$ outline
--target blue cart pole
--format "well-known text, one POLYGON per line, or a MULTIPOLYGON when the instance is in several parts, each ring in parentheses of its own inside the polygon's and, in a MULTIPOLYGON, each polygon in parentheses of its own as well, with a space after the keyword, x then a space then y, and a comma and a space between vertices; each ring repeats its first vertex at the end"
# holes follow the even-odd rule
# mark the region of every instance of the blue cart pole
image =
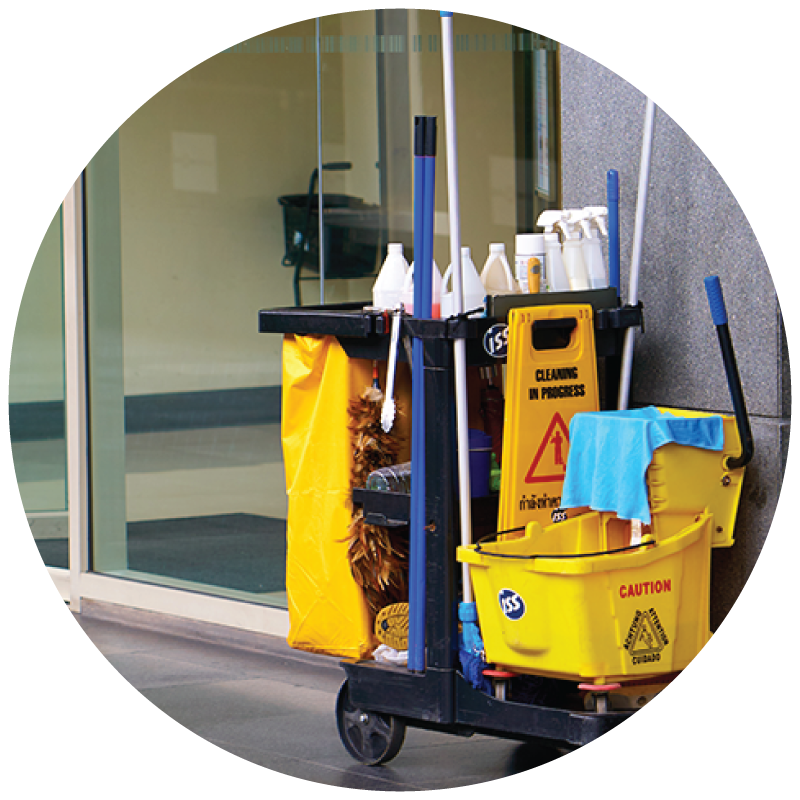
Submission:
MULTIPOLYGON (((414 672, 425 671, 425 609, 426 597, 425 576, 426 479, 425 460, 426 456, 424 346, 422 339, 414 338, 412 346, 412 453, 410 538, 409 547, 409 614, 408 669, 414 672)), ((432 312, 432 282, 436 135, 436 118, 417 116, 415 120, 414 143, 415 160, 414 165, 414 317, 430 319, 432 312)))
POLYGON ((619 216, 619 178, 617 170, 612 169, 607 172, 608 239, 609 282, 617 291, 617 295, 620 296, 620 239, 619 216))

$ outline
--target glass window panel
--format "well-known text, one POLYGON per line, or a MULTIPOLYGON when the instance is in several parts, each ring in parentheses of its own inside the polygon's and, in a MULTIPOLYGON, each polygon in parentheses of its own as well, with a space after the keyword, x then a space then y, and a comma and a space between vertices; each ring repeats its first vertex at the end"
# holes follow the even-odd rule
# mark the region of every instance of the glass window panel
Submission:
POLYGON ((257 315, 262 306, 293 304, 292 270, 282 264, 285 248, 282 196, 304 191, 317 158, 316 73, 313 20, 260 36, 220 53, 174 81, 133 114, 90 163, 87 177, 90 404, 92 413, 93 532, 92 567, 97 571, 281 606, 286 604, 284 583, 286 499, 280 441, 281 339, 258 334, 257 315))
POLYGON ((48 227, 31 269, 19 310, 12 348, 9 382, 9 416, 13 458, 22 501, 40 554, 48 566, 68 568, 66 447, 65 443, 62 218, 60 208, 48 227))
MULTIPOLYGON (((322 96, 322 164, 350 164, 346 170, 323 170, 324 197, 346 197, 378 205, 379 214, 353 214, 348 233, 378 246, 377 268, 382 263, 388 241, 403 243, 409 262, 413 260, 413 122, 415 115, 436 115, 438 127, 437 143, 434 258, 443 273, 450 261, 441 44, 441 19, 438 11, 388 9, 327 16, 320 19, 320 49, 322 96), (377 218, 380 235, 368 239, 377 218)), ((560 194, 556 43, 537 34, 487 19, 460 14, 454 16, 454 58, 459 160, 460 221, 462 244, 471 247, 474 262, 481 270, 491 242, 503 242, 512 264, 515 233, 535 232, 535 220, 544 209, 558 207, 560 194)), ((325 301, 330 302, 369 301, 374 277, 339 280, 335 264, 326 268, 325 301)), ((337 209, 326 208, 326 217, 338 215, 337 209)), ((308 296, 320 296, 317 282, 308 296)))
MULTIPOLYGON (((389 241, 402 241, 413 260, 413 117, 422 113, 439 117, 434 256, 443 272, 449 257, 439 12, 388 9, 331 15, 260 35, 225 50, 176 80, 134 113, 93 159, 87 170, 89 360, 92 443, 92 568, 96 571, 285 606, 284 576, 286 499, 280 437, 281 339, 257 333, 257 311, 265 307, 370 301, 373 280, 389 241), (319 194, 324 206, 320 226, 319 194)), ((534 215, 559 201, 558 150, 540 147, 542 119, 550 141, 558 141, 554 43, 502 23, 458 14, 455 19, 462 239, 480 269, 492 242, 504 242, 511 257, 516 232, 533 230, 534 215), (537 84, 537 48, 546 50, 546 82, 537 84), (537 118, 537 86, 550 87, 537 118)))

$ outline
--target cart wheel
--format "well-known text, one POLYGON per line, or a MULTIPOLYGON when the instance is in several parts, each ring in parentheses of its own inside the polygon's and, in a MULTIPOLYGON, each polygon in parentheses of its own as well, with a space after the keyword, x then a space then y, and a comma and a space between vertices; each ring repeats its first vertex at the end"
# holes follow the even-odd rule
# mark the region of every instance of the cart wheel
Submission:
POLYGON ((399 753, 404 740, 406 727, 404 723, 390 715, 385 715, 355 707, 349 699, 348 681, 342 684, 337 698, 336 709, 337 728, 344 747, 353 758, 362 763, 371 766, 387 763, 399 753))

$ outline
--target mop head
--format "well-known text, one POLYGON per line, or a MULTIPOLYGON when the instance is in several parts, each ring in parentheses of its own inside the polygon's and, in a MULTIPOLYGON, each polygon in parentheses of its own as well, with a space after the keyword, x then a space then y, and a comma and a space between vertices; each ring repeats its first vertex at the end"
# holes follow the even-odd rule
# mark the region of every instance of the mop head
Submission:
MULTIPOLYGON (((392 529, 369 524, 364 520, 363 511, 358 508, 353 510, 353 519, 346 539, 351 572, 357 584, 362 590, 373 619, 382 608, 408 599, 407 581, 408 565, 407 551, 402 541, 392 529)), ((365 488, 370 472, 397 463, 399 439, 381 428, 381 414, 384 395, 378 387, 374 385, 368 387, 361 395, 350 402, 349 409, 353 454, 351 488, 365 488)))
POLYGON ((485 658, 484 647, 477 622, 477 611, 475 603, 463 603, 459 603, 458 614, 461 626, 459 657, 464 675, 473 687, 490 695, 492 691, 491 681, 482 672, 487 666, 485 658))

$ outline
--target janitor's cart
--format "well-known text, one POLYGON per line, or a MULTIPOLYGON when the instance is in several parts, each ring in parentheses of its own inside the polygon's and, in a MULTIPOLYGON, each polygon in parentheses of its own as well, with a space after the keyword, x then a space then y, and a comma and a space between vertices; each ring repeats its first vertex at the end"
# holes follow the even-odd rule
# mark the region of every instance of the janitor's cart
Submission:
MULTIPOLYGON (((361 508, 366 524, 409 532, 408 661, 378 659, 374 653, 345 654, 336 714, 341 741, 353 758, 370 765, 385 763, 399 753, 407 725, 466 736, 476 733, 548 743, 570 749, 595 746, 674 747, 718 746, 796 748, 800 740, 790 694, 749 692, 743 677, 730 692, 710 675, 713 638, 709 628, 710 550, 732 545, 744 464, 752 454, 752 439, 735 370, 727 370, 736 420, 716 416, 717 447, 688 457, 677 442, 658 448, 647 470, 647 519, 578 507, 538 488, 573 463, 566 451, 571 419, 589 419, 588 442, 597 440, 591 408, 626 410, 633 329, 642 325, 638 291, 638 267, 649 154, 643 147, 634 249, 627 305, 621 307, 617 289, 488 297, 485 316, 472 317, 459 301, 460 270, 454 266, 454 315, 447 319, 432 319, 425 267, 432 263, 434 130, 422 118, 415 143, 415 316, 389 314, 360 304, 261 311, 260 332, 282 333, 298 347, 284 352, 284 440, 292 451, 288 528, 300 531, 300 592, 290 592, 289 606, 302 601, 316 615, 329 591, 337 594, 317 629, 334 639, 365 622, 338 593, 347 582, 347 555, 320 552, 333 545, 320 534, 351 508, 361 508), (413 348, 399 347, 400 360, 413 360, 412 391, 423 387, 411 417, 425 435, 410 464, 424 467, 410 494, 351 488, 345 505, 341 500, 348 477, 336 462, 351 455, 336 437, 349 385, 341 378, 343 361, 369 365, 390 358, 390 330, 398 322, 413 348), (465 464, 467 369, 503 363, 508 367, 500 494, 469 498, 470 469, 465 464), (315 441, 289 430, 308 410, 321 432, 315 441), (544 397, 549 410, 539 431, 524 404, 540 407, 544 397), (328 370, 315 360, 332 340, 340 349, 328 353, 340 368, 328 370), (328 491, 321 474, 336 475, 337 487, 328 491)), ((451 12, 442 12, 451 264, 461 263, 456 162, 451 12)), ((708 291, 726 365, 733 364, 721 296, 708 291)), ((625 466, 627 460, 598 452, 596 463, 625 466)), ((676 410, 667 423, 677 428, 692 417, 676 410)))
MULTIPOLYGON (((403 318, 402 334, 424 342, 424 378, 429 402, 427 406, 424 669, 412 672, 405 666, 356 657, 342 660, 345 677, 336 710, 341 741, 354 759, 373 765, 387 762, 399 752, 407 725, 465 736, 480 733, 518 740, 532 740, 570 749, 592 746, 738 746, 797 747, 796 713, 775 706, 775 698, 741 695, 750 708, 736 708, 736 694, 709 691, 708 677, 681 667, 688 663, 704 664, 711 644, 708 628, 708 570, 713 536, 730 536, 730 515, 721 523, 706 511, 689 517, 671 495, 663 499, 662 511, 654 514, 651 534, 657 545, 618 555, 597 553, 625 544, 610 515, 586 514, 550 525, 528 522, 524 535, 493 537, 493 542, 479 543, 486 531, 496 532, 500 500, 496 494, 471 500, 477 545, 467 549, 458 546, 459 511, 455 459, 454 339, 464 339, 470 367, 488 366, 506 358, 496 350, 494 334, 515 313, 498 302, 484 318, 436 320, 403 318), (492 679, 491 691, 479 690, 465 675, 460 662, 458 606, 463 594, 460 564, 468 560, 475 577, 477 602, 492 679), (503 615, 503 589, 513 588, 529 604, 522 622, 529 627, 514 639, 507 630, 515 625, 513 607, 503 615), (698 661, 677 658, 667 671, 651 662, 673 650, 675 634, 698 661), (543 550, 553 558, 518 560, 494 557, 504 547, 509 555, 543 550), (665 596, 697 607, 652 614, 665 596), (675 631, 679 614, 701 621, 684 634, 675 631), (586 682, 569 672, 588 659, 604 666, 588 665, 586 682), (587 554, 584 558, 559 560, 553 548, 587 554), (636 567, 613 575, 615 558, 636 567), (609 667, 622 654, 630 669, 609 667), (640 638, 638 657, 632 657, 631 639, 640 638), (522 573, 534 588, 525 589, 518 579, 522 573), (650 568, 664 554, 669 560, 650 568)), ((337 339, 351 359, 385 361, 388 355, 390 322, 385 314, 359 305, 261 311, 260 331, 337 339)), ((615 292, 600 291, 530 296, 524 302, 553 305, 583 303, 591 310, 598 357, 614 372, 625 328, 641 323, 641 309, 619 307, 615 292)), ((374 523, 404 527, 409 523, 410 494, 355 489, 352 500, 374 523)), ((725 419, 725 457, 737 452, 741 443, 733 419, 725 419)), ((669 454, 655 472, 662 475, 685 471, 669 454)), ((720 454, 716 453, 711 483, 726 483, 720 454)))

